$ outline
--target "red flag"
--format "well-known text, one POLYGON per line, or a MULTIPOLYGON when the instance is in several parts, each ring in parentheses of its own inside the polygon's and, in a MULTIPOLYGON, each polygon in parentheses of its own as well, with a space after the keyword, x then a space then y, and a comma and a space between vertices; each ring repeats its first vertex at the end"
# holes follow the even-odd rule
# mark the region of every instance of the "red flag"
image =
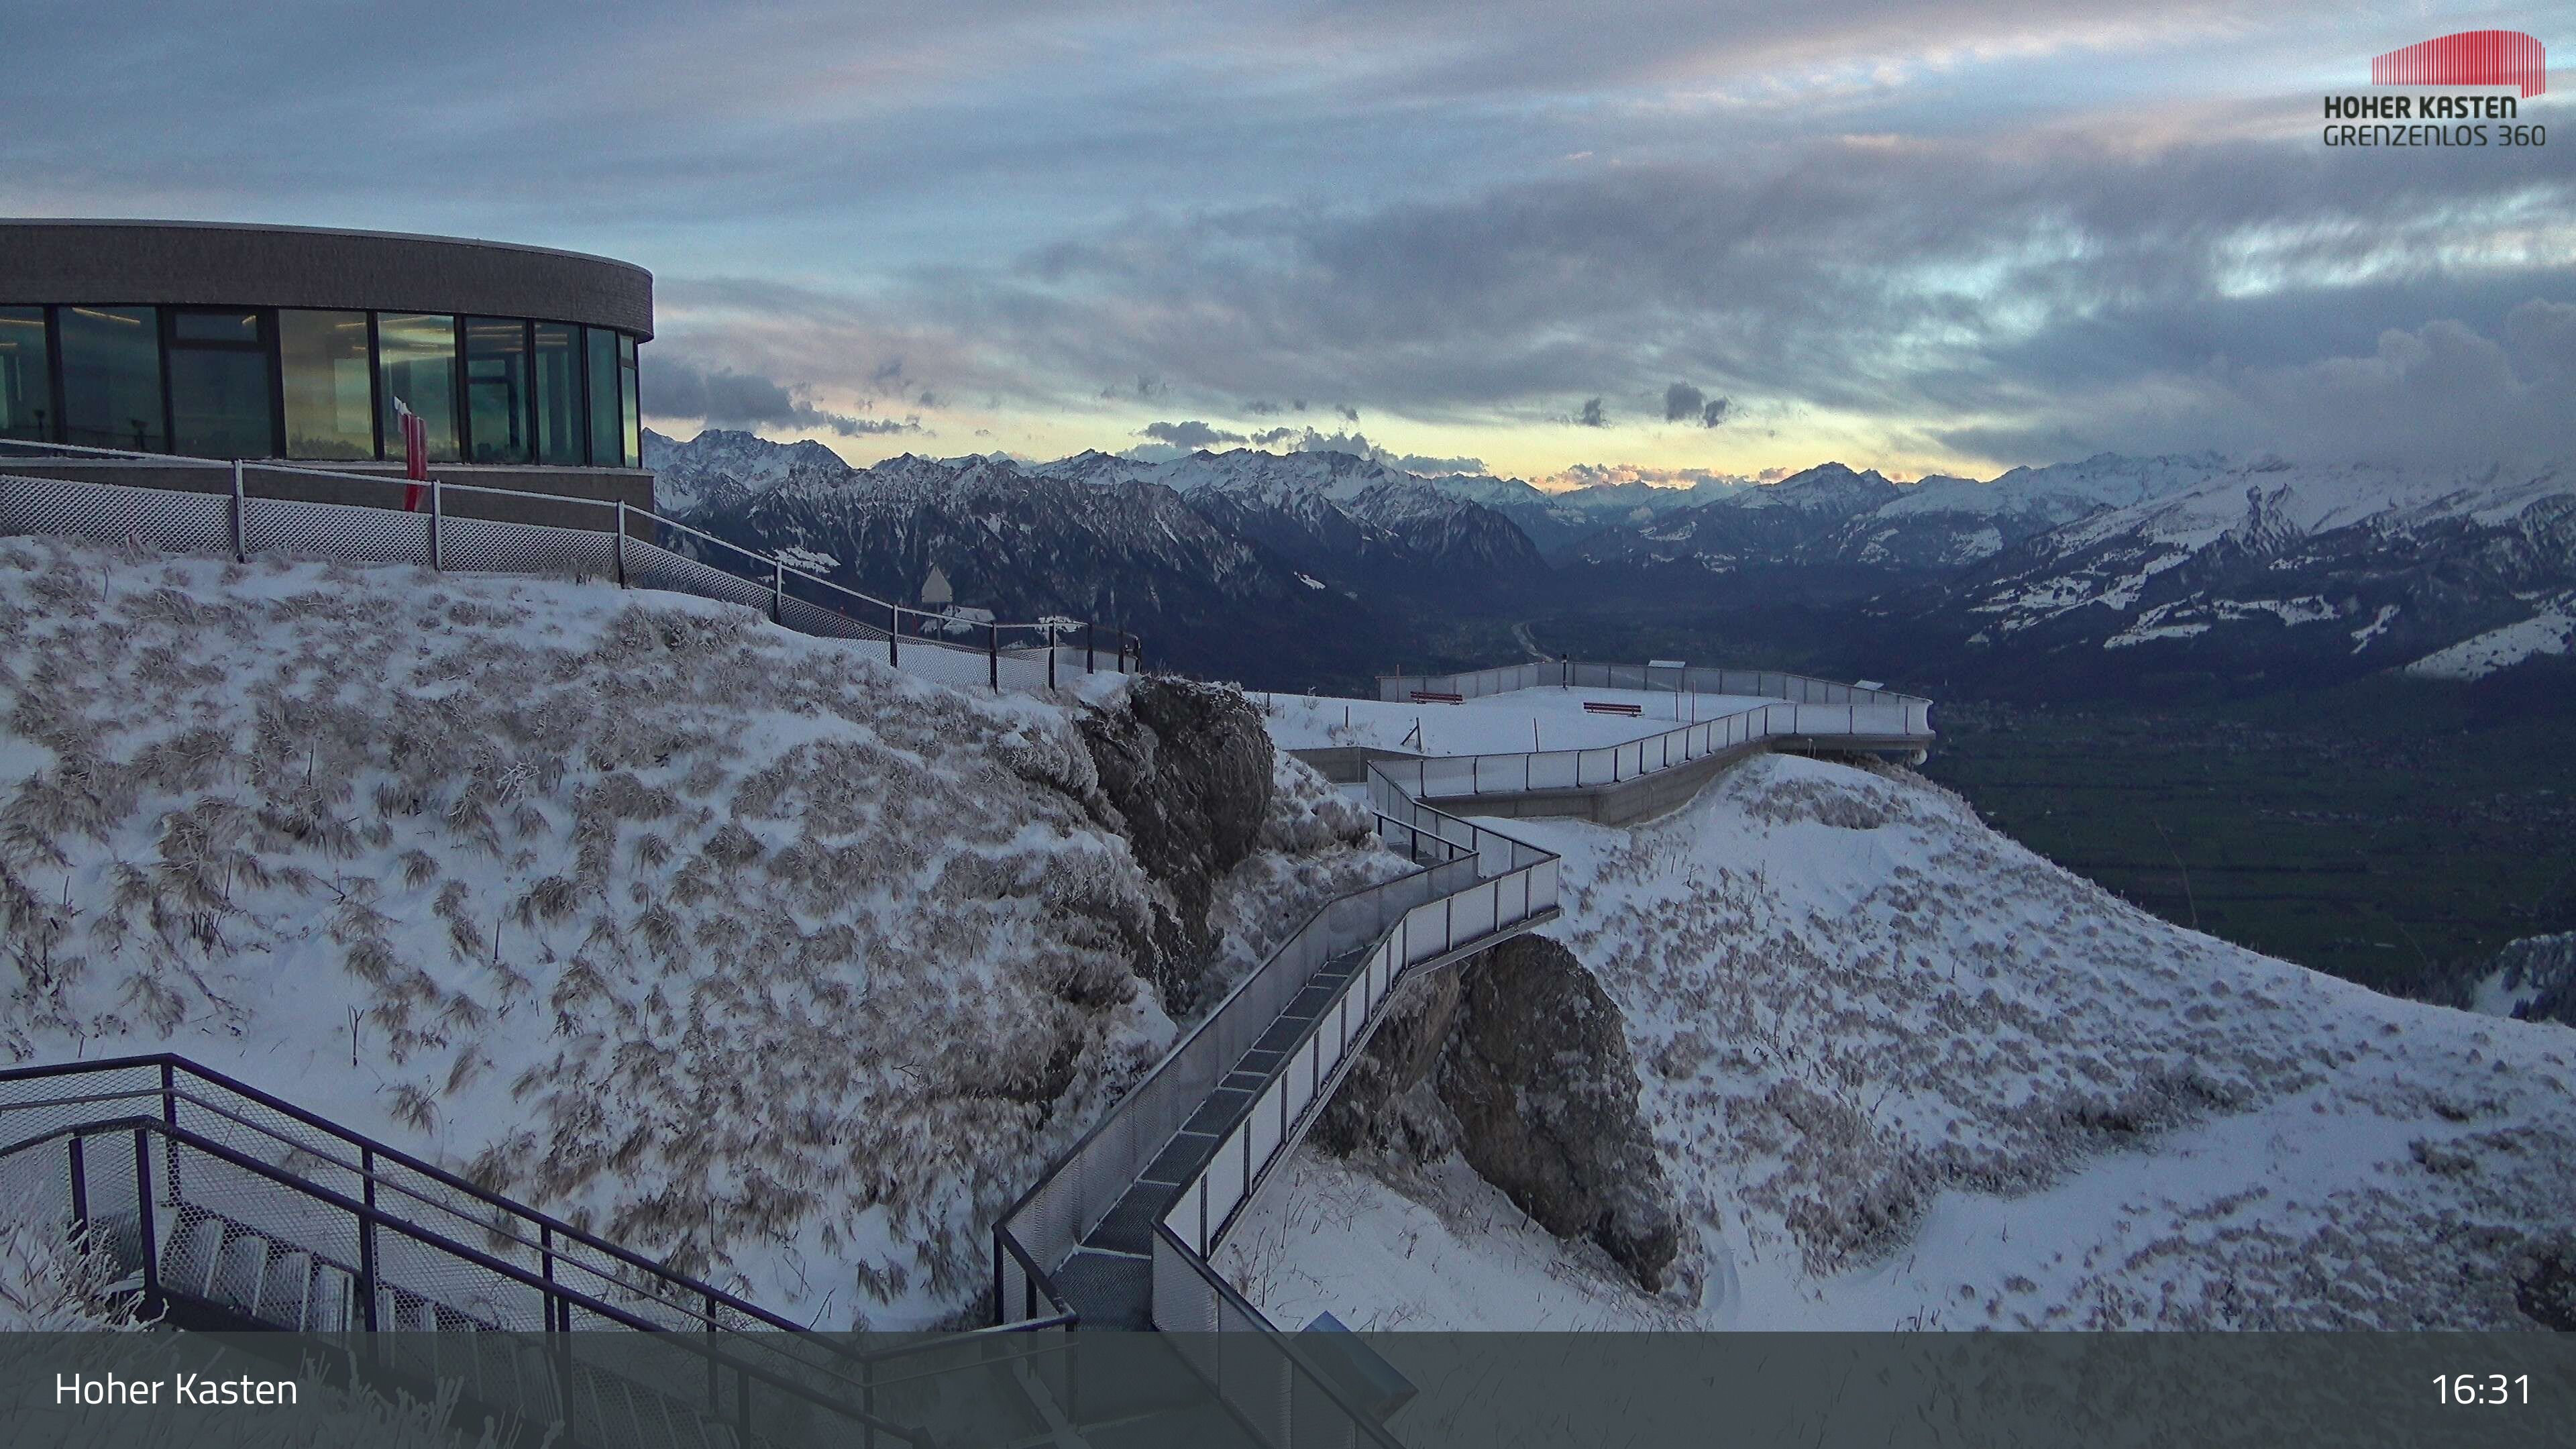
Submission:
POLYGON ((405 511, 419 511, 427 491, 418 485, 427 480, 426 433, 425 420, 396 397, 394 403, 404 444, 405 476, 411 485, 406 490, 405 511))

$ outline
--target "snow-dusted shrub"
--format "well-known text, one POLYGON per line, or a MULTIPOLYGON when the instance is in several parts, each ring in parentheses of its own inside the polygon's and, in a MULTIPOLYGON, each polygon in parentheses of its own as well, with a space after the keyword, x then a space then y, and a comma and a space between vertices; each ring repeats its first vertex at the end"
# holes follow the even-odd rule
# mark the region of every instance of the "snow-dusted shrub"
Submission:
POLYGON ((1292 853, 1306 853, 1359 843, 1374 830, 1374 816, 1366 803, 1323 777, 1319 772, 1283 749, 1275 754, 1271 811, 1262 826, 1261 843, 1267 849, 1292 853))
POLYGON ((69 1234, 49 1225, 43 1215, 24 1203, 0 1201, 0 1318, 0 1332, 126 1331, 148 1326, 136 1318, 129 1300, 120 1300, 107 1290, 118 1276, 111 1254, 89 1233, 69 1234))

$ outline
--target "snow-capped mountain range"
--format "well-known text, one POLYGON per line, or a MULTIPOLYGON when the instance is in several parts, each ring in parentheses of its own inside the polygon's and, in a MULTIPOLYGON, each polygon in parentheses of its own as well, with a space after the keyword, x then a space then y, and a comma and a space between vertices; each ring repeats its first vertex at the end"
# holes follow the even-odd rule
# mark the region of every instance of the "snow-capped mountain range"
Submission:
POLYGON ((1274 454, 1250 448, 1219 453, 1203 451, 1168 462, 1144 463, 1091 452, 1031 468, 1039 476, 1158 484, 1172 489, 1214 522, 1277 550, 1301 568, 1330 575, 1357 567, 1363 574, 1417 577, 1419 569, 1456 584, 1478 585, 1500 571, 1543 570, 1546 565, 1528 536, 1500 512, 1454 488, 1348 454, 1329 452, 1274 454))
MULTIPOLYGON (((2049 676, 2076 685, 2174 668, 2239 677, 2335 677, 2424 663, 2417 675, 2461 679, 2567 654, 2576 569, 2576 470, 2436 470, 2234 459, 2211 453, 2136 458, 2110 454, 1978 480, 1937 476, 1906 484, 1830 462, 1770 484, 1717 480, 1677 489, 1624 481, 1549 495, 1522 481, 1479 475, 1425 478, 1342 453, 1201 452, 1159 463, 1088 452, 1051 462, 905 456, 854 469, 824 447, 712 430, 685 444, 646 434, 662 507, 753 547, 801 549, 866 587, 912 599, 935 564, 968 602, 1006 613, 1126 611, 1133 627, 1168 619, 1296 631, 1298 666, 1360 672, 1424 650, 1406 634, 1406 610, 1434 603, 1448 617, 1590 603, 1707 608, 1784 578, 1831 579, 1832 633, 1870 638, 1919 678, 2024 669, 2034 654, 2086 663, 2049 676)), ((1229 659, 1225 671, 1269 682, 1267 653, 1229 659)))
POLYGON ((1703 484, 1688 490, 1647 489, 1633 484, 1578 491, 1618 495, 1565 505, 1614 522, 1589 534, 1569 552, 1582 563, 1683 564, 1714 572, 1773 565, 1830 563, 1893 569, 1948 569, 1970 565, 2023 540, 2068 523, 2142 504, 2193 485, 2227 465, 2217 454, 2141 459, 2105 454, 2078 463, 2012 470, 1988 482, 1939 475, 1900 485, 1877 473, 1830 462, 1770 484, 1703 484), (1668 501, 1639 494, 1678 494, 1668 501))
POLYGON ((2149 497, 2036 533, 1938 584, 1880 600, 1882 613, 1970 651, 2022 661, 2044 654, 2075 675, 2181 669, 2234 677, 2334 678, 2424 662, 2414 674, 2465 679, 2565 651, 2565 600, 2576 587, 2576 474, 2566 469, 2449 471, 2213 461, 2149 497))
POLYGON ((660 507, 743 547, 787 556, 835 583, 905 603, 938 602, 934 570, 955 604, 1018 622, 1058 616, 1097 620, 1144 635, 1157 663, 1215 677, 1239 677, 1256 662, 1281 670, 1300 683, 1344 668, 1346 652, 1397 658, 1386 620, 1269 550, 1213 522, 1166 485, 1120 477, 1076 478, 1022 469, 1006 458, 971 457, 945 461, 905 455, 855 470, 815 444, 790 448, 741 433, 709 432, 684 445, 647 433, 645 460, 656 472, 660 507))
POLYGON ((840 498, 918 504, 1019 488, 1041 495, 1066 486, 1090 487, 1118 496, 1159 488, 1224 532, 1269 548, 1308 573, 1421 580, 1423 570, 1454 582, 1479 583, 1497 571, 1545 568, 1530 540, 1496 511, 1423 479, 1340 453, 1202 452, 1170 462, 1148 463, 1090 451, 1050 463, 1023 464, 997 454, 939 461, 906 454, 862 469, 852 468, 819 444, 778 445, 744 432, 711 430, 684 444, 648 432, 646 465, 657 471, 657 496, 665 512, 680 517, 718 517, 743 511, 764 500, 840 498))

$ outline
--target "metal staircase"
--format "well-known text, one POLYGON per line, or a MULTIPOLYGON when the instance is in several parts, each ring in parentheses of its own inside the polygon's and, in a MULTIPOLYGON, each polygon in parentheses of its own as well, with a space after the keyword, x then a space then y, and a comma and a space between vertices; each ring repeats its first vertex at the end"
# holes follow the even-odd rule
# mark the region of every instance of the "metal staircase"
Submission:
MULTIPOLYGON (((182 1058, 166 1055, 0 1071, 0 1205, 86 1234, 144 1315, 186 1330, 276 1330, 341 1336, 376 1381, 426 1392, 453 1381, 470 1409, 590 1449, 768 1449, 819 1441, 895 1447, 1019 1442, 1045 1435, 1051 1397, 1069 1399, 1063 1335, 987 1330, 874 1349, 802 1326, 182 1058)), ((1155 1408, 1163 1415, 1204 1407, 1202 1395, 1155 1408)))

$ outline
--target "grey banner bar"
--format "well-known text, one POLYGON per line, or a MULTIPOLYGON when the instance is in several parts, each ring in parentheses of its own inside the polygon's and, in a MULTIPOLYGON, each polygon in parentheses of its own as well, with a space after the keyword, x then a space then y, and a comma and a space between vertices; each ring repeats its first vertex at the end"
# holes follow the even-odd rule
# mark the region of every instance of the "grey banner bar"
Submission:
MULTIPOLYGON (((1354 1334, 1306 1331, 1297 1340, 1398 1442, 1413 1446, 2044 1446, 2562 1446, 2576 1439, 2576 1336, 2455 1334, 1354 1334)), ((765 1445, 1255 1445, 1265 1442, 1234 1408, 1245 1386, 1211 1384, 1205 1371, 1259 1373, 1259 1359, 1234 1355, 1238 1337, 1085 1332, 960 1339, 833 1335, 859 1370, 832 1391, 854 1399, 833 1409, 753 1382, 746 1397, 731 1362, 694 1355, 686 1335, 453 1333, 330 1336, 146 1332, 125 1334, 0 1334, 0 1438, 12 1446, 488 1446, 765 1445)))

